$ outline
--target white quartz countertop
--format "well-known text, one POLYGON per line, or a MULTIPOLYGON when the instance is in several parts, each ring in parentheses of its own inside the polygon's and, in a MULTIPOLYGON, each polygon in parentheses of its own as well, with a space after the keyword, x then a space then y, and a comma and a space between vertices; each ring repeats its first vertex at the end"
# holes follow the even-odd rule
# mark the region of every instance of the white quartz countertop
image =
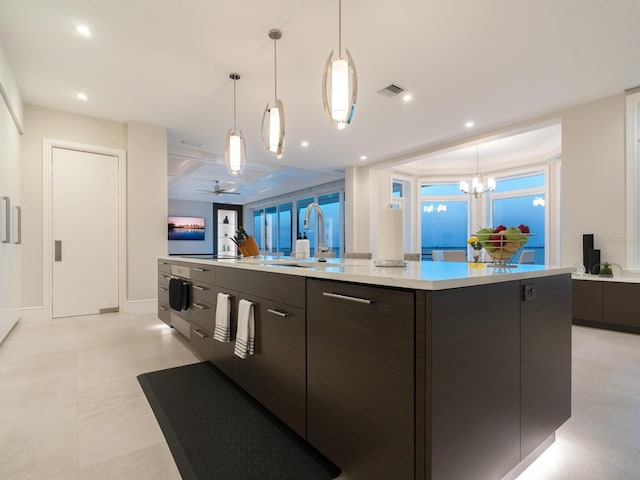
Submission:
POLYGON ((597 275, 589 274, 580 274, 574 273, 571 278, 575 280, 598 281, 610 282, 629 283, 640 283, 640 275, 620 274, 614 273, 613 277, 605 277, 597 275))
POLYGON ((571 267, 539 265, 520 265, 502 270, 481 263, 477 264, 461 262, 408 261, 404 267, 376 267, 372 260, 329 258, 325 264, 314 259, 300 260, 284 257, 277 258, 268 256, 237 259, 210 259, 173 256, 160 258, 164 260, 213 265, 226 268, 236 268, 350 282, 425 290, 439 290, 495 283, 571 273, 575 270, 571 267))

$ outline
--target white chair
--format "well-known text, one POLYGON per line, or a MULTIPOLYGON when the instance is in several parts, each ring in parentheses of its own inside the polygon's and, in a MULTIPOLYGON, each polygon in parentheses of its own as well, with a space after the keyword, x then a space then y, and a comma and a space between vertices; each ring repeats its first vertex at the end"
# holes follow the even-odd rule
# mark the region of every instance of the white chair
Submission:
POLYGON ((411 261, 421 261, 421 254, 419 253, 405 253, 404 256, 404 260, 411 261))
POLYGON ((467 255, 466 251, 462 250, 444 250, 443 255, 444 261, 453 262, 467 262, 467 255))
POLYGON ((520 255, 520 257, 518 261, 519 264, 532 264, 534 263, 535 251, 533 250, 523 250, 520 255))
POLYGON ((432 261, 444 261, 443 250, 432 250, 432 261))

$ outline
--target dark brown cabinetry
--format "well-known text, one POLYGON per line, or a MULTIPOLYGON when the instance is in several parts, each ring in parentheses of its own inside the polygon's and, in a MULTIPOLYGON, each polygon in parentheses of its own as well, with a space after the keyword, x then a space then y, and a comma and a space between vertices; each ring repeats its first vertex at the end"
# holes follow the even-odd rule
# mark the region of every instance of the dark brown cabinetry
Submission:
POLYGON ((414 324, 415 292, 309 279, 307 285, 307 440, 345 471, 351 479, 414 479, 414 324))
POLYGON ((529 454, 571 416, 571 279, 567 276, 553 276, 522 283, 524 288, 529 284, 535 289, 536 297, 534 301, 522 301, 521 306, 521 460, 529 454))
POLYGON ((640 295, 640 283, 631 283, 600 280, 572 280, 572 315, 574 324, 636 333, 640 333, 640 295))
POLYGON ((431 338, 431 365, 427 364, 427 395, 431 402, 431 416, 430 454, 431 474, 426 477, 441 480, 478 479, 499 479, 508 473, 520 460, 520 283, 511 282, 431 292, 433 308, 427 314, 427 331, 431 338))
POLYGON ((306 365, 304 296, 305 288, 305 278, 264 272, 255 272, 229 268, 220 268, 217 273, 216 290, 230 295, 232 299, 231 330, 233 338, 237 329, 237 306, 241 298, 254 303, 255 329, 255 354, 242 360, 233 353, 234 342, 224 343, 216 342, 214 363, 231 378, 299 434, 306 438, 306 365))

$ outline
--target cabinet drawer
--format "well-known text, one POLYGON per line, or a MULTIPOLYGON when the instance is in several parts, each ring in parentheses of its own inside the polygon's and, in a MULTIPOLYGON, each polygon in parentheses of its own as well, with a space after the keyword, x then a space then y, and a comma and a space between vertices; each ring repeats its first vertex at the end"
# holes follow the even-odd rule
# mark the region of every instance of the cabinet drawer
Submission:
POLYGON ((215 304, 217 294, 214 286, 210 284, 195 280, 194 281, 192 277, 191 288, 191 297, 195 303, 201 301, 211 304, 215 304))
POLYGON ((215 324, 215 306, 201 300, 194 299, 189 310, 189 320, 198 326, 213 333, 215 324))
POLYGON ((214 266, 210 265, 202 264, 201 264, 191 266, 190 276, 191 280, 203 282, 210 284, 215 284, 215 270, 214 266))
POLYGON ((163 305, 167 307, 169 307, 169 300, 168 283, 165 287, 165 285, 159 285, 158 290, 158 301, 159 305, 163 305))
POLYGON ((158 260, 158 272, 170 273, 171 269, 171 265, 169 261, 165 260, 158 260))
POLYGON ((214 357, 214 349, 215 345, 212 333, 204 329, 199 328, 195 325, 191 324, 190 342, 199 354, 206 360, 212 361, 214 357))
POLYGON ((171 276, 170 273, 166 272, 159 272, 158 275, 158 285, 168 287, 171 276))
POLYGON ((171 326, 172 326, 179 332, 187 338, 190 338, 190 330, 191 330, 189 322, 183 319, 177 315, 173 312, 171 312, 170 315, 171 326))
POLYGON ((167 305, 160 302, 158 302, 158 307, 157 314, 158 318, 164 322, 168 325, 170 325, 170 309, 167 301, 167 305))
POLYGON ((247 270, 230 267, 218 267, 216 274, 216 286, 227 288, 240 292, 249 292, 253 295, 261 298, 270 299, 277 302, 304 308, 305 304, 305 278, 297 276, 267 272, 247 270))

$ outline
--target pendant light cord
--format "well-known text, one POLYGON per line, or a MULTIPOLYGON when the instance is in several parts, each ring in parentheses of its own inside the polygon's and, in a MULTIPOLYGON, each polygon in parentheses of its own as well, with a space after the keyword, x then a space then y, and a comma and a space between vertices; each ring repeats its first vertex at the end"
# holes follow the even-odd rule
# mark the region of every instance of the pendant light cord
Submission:
POLYGON ((339 41, 338 58, 342 58, 341 55, 341 0, 339 0, 339 41))
POLYGON ((233 132, 235 135, 236 131, 236 79, 234 79, 234 121, 233 132))
POLYGON ((274 39, 274 106, 277 106, 277 49, 276 45, 277 39, 274 39))

